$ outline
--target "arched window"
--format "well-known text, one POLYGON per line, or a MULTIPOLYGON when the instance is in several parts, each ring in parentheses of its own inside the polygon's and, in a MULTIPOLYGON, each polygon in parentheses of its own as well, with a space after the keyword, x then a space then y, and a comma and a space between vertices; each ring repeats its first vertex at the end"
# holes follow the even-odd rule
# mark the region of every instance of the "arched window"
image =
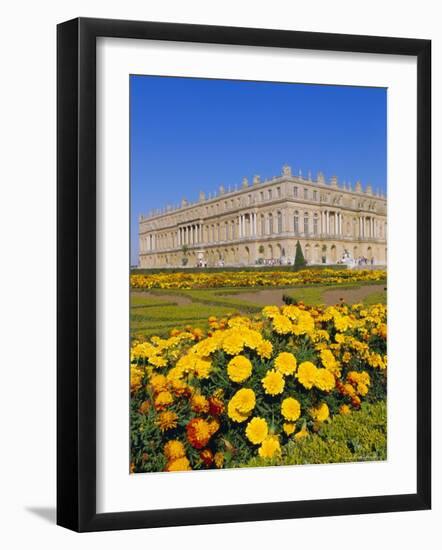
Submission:
POLYGON ((265 226, 265 217, 262 213, 261 218, 261 235, 265 235, 266 231, 265 226))
POLYGON ((313 225, 313 231, 314 235, 317 235, 318 233, 318 214, 316 213, 314 214, 313 225))
POLYGON ((309 217, 308 212, 305 212, 304 215, 304 234, 307 235, 309 234, 309 217))
POLYGON ((229 240, 229 225, 227 221, 225 223, 225 240, 229 240))
POLYGON ((278 233, 282 233, 282 214, 283 213, 279 212, 277 214, 277 231, 278 233))
POLYGON ((271 213, 268 215, 269 227, 269 233, 270 235, 273 234, 273 216, 271 213))
POLYGON ((295 211, 294 216, 294 233, 295 235, 299 234, 299 212, 297 211, 295 211))

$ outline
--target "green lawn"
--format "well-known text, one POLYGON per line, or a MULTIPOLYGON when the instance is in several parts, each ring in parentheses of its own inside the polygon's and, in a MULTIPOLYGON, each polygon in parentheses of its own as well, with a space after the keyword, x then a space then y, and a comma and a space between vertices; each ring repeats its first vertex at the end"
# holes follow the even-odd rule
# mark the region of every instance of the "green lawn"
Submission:
MULTIPOLYGON (((211 316, 221 317, 234 313, 250 315, 261 311, 263 305, 255 302, 251 299, 246 300, 237 296, 243 293, 252 294, 266 289, 262 287, 254 288, 175 290, 168 290, 154 289, 149 292, 135 291, 131 292, 131 338, 145 338, 154 335, 167 336, 172 328, 190 326, 203 328, 207 326, 207 319, 211 316)), ((345 300, 345 291, 359 288, 364 285, 356 283, 341 285, 334 285, 308 286, 283 289, 284 293, 308 305, 319 305, 323 303, 323 294, 328 291, 339 288, 345 300)), ((386 290, 380 290, 386 282, 380 282, 379 289, 375 291, 362 300, 367 305, 378 303, 386 303, 386 290)))

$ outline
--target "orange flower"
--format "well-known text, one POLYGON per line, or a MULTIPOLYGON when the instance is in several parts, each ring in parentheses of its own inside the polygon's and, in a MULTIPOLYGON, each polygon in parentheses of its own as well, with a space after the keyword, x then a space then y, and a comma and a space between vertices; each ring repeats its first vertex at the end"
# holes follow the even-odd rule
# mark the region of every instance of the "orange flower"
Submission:
POLYGON ((200 452, 200 457, 204 464, 208 467, 212 465, 214 458, 213 452, 209 449, 204 449, 204 450, 200 452))
POLYGON ((194 411, 198 413, 207 413, 209 410, 209 403, 205 396, 204 396, 200 394, 195 394, 191 399, 191 409, 194 411))
POLYGON ((217 416, 223 413, 225 408, 224 405, 223 401, 219 398, 215 396, 213 396, 209 398, 209 413, 213 416, 217 416))
POLYGON ((208 443, 212 434, 211 427, 207 421, 201 418, 194 418, 188 423, 186 427, 187 437, 190 443, 193 447, 197 449, 201 449, 205 447, 208 443))

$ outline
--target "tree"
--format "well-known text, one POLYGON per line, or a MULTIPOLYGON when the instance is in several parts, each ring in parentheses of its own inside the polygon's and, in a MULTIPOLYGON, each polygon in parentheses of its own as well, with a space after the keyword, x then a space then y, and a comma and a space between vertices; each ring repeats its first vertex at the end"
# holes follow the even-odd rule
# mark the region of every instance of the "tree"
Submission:
POLYGON ((300 243, 297 241, 296 245, 295 260, 294 265, 295 269, 300 269, 306 266, 306 262, 304 257, 300 243))

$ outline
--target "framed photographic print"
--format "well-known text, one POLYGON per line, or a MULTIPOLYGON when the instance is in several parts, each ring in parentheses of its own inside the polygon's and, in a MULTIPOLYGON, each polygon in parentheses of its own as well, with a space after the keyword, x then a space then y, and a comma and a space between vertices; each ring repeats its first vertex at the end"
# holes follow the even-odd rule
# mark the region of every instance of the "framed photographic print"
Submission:
POLYGON ((58 25, 58 524, 77 531, 89 531, 429 509, 431 504, 430 389, 430 101, 430 42, 426 40, 81 18, 58 25))

